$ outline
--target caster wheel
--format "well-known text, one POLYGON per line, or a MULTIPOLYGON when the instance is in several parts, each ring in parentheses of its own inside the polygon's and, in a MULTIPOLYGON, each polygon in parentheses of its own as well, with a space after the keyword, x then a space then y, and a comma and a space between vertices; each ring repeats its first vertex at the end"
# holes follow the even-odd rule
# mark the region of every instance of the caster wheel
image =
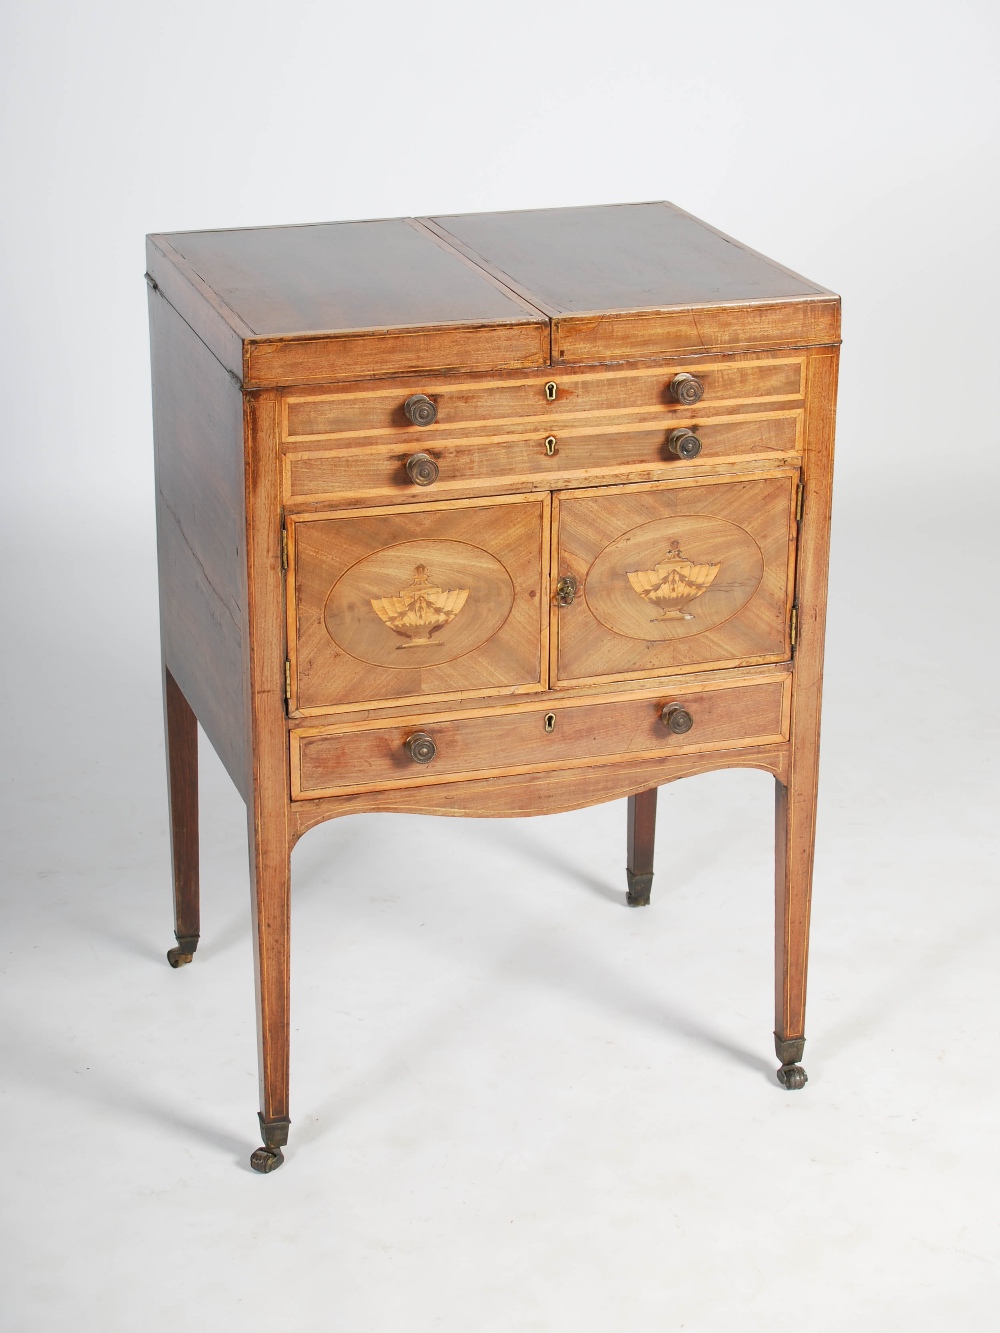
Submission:
POLYGON ((174 947, 167 951, 167 959, 171 967, 176 969, 191 962, 193 958, 193 953, 185 953, 178 947, 174 947))
POLYGON ((260 1173, 269 1173, 277 1169, 284 1161, 283 1154, 280 1148, 271 1149, 264 1147, 260 1147, 251 1154, 250 1163, 252 1169, 260 1173))
POLYGON ((806 1071, 799 1064, 789 1064, 781 1067, 777 1072, 777 1078, 780 1084, 789 1090, 798 1090, 805 1086, 807 1079, 806 1071))

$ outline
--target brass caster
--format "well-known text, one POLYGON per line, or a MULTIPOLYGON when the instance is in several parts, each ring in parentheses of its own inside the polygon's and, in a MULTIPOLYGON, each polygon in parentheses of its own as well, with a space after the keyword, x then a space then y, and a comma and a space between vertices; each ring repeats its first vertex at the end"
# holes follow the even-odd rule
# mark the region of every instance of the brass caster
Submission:
POLYGON ((627 902, 629 906, 637 907, 650 905, 652 877, 652 873, 638 874, 626 869, 628 883, 627 902))
POLYGON ((784 1064, 777 1072, 777 1078, 780 1084, 788 1090, 798 1090, 805 1086, 807 1079, 806 1071, 799 1064, 784 1064))
POLYGON ((280 1148, 271 1149, 264 1147, 259 1147, 251 1154, 250 1163, 253 1170, 264 1174, 272 1172, 279 1168, 284 1160, 283 1154, 280 1148))
POLYGON ((250 1164, 253 1170, 265 1174, 274 1171, 283 1163, 284 1159, 281 1149, 287 1144, 290 1122, 286 1116, 266 1121, 261 1113, 257 1113, 264 1145, 256 1149, 251 1155, 250 1164))
POLYGON ((197 934, 183 936, 175 933, 176 945, 167 952, 167 959, 171 967, 175 969, 190 963, 198 946, 199 938, 197 934))

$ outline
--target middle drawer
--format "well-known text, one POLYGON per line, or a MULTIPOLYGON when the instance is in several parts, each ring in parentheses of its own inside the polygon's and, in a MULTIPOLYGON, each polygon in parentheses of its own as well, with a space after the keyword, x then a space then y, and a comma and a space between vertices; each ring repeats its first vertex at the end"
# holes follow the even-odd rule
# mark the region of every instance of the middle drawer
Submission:
POLYGON ((590 485, 606 480, 626 481, 678 477, 698 466, 783 460, 801 451, 802 411, 794 408, 722 418, 675 420, 667 429, 661 424, 598 424, 578 422, 553 434, 514 435, 475 441, 442 439, 343 446, 326 449, 291 450, 283 456, 283 499, 286 504, 314 501, 353 503, 417 502, 441 496, 590 485))

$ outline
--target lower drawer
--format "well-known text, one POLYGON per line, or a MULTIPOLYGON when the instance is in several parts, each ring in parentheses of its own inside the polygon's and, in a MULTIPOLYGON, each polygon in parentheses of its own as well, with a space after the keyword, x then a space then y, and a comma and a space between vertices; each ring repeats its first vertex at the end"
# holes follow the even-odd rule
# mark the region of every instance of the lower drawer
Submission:
POLYGON ((457 713, 416 714, 386 722, 295 729, 291 733, 292 799, 331 796, 619 762, 624 760, 764 744, 787 739, 791 677, 783 675, 752 682, 729 681, 600 698, 557 699, 457 713))

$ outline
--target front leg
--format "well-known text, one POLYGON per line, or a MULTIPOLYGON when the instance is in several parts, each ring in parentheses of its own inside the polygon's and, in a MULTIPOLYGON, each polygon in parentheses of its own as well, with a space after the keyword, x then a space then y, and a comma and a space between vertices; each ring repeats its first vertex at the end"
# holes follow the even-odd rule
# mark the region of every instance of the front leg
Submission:
POLYGON ((290 846, 283 806, 278 811, 278 802, 268 804, 257 798, 249 806, 249 817, 260 1089, 260 1126, 264 1146, 255 1150, 250 1159, 254 1170, 267 1174, 281 1166, 289 1128, 290 966, 290 846))
POLYGON ((776 1077, 788 1090, 802 1089, 808 1078, 801 1064, 805 1043, 804 1026, 814 845, 817 765, 814 756, 794 755, 788 786, 776 781, 776 797, 775 1030, 775 1050, 781 1065, 776 1077))

